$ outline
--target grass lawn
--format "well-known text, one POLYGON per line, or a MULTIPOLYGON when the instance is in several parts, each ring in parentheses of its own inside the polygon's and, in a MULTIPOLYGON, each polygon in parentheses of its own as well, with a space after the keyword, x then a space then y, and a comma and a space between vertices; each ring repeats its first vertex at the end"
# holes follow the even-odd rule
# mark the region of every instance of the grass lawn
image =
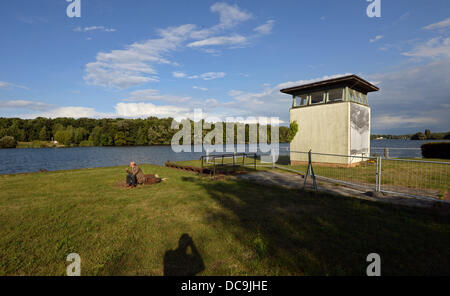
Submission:
MULTIPOLYGON (((433 274, 450 275, 450 218, 431 211, 407 208, 335 196, 264 186, 232 178, 213 180, 190 173, 161 167, 142 165, 144 173, 156 173, 168 180, 160 184, 129 189, 117 186, 124 177, 124 168, 105 168, 0 176, 0 275, 64 275, 68 264, 65 257, 72 252, 80 254, 82 262, 82 275, 162 275, 164 271, 164 258, 168 251, 176 249, 183 234, 188 234, 192 239, 204 266, 199 275, 365 275, 367 254, 375 252, 381 255, 382 275, 428 275, 433 274)), ((179 252, 171 252, 173 258, 180 255, 179 262, 189 264, 179 252)))

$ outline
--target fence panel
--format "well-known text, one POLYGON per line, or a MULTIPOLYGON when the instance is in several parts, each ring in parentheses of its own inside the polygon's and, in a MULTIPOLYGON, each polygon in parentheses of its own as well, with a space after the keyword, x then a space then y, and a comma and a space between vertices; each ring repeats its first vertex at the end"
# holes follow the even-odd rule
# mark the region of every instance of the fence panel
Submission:
MULTIPOLYGON (((321 179, 333 182, 351 185, 368 189, 375 190, 377 182, 377 158, 373 157, 358 156, 352 155, 345 155, 318 153, 312 153, 312 163, 314 170, 316 176, 321 179)), ((306 173, 308 164, 307 162, 308 152, 295 151, 291 151, 295 156, 296 162, 290 167, 296 170, 306 173)))
POLYGON ((387 159, 382 159, 381 166, 381 174, 380 183, 381 191, 395 193, 400 193, 412 196, 423 197, 428 197, 442 199, 449 188, 450 184, 450 179, 449 172, 450 162, 442 162, 404 159, 396 159, 391 158, 387 159))

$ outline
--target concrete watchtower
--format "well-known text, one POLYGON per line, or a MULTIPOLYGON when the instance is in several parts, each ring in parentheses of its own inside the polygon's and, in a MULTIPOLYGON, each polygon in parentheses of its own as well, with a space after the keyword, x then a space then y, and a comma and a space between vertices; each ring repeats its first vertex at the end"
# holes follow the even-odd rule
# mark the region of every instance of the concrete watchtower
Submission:
MULTIPOLYGON (((291 151, 290 156, 291 164, 307 162, 307 155, 291 152, 296 151, 308 152, 311 148, 313 153, 365 156, 370 156, 370 108, 368 104, 367 93, 380 90, 376 86, 355 75, 350 75, 284 89, 280 91, 293 96, 293 102, 290 111, 290 122, 297 121, 299 129, 290 146, 291 151)), ((327 155, 315 155, 314 160, 318 162, 349 165, 362 160, 359 158, 325 156, 327 155)))

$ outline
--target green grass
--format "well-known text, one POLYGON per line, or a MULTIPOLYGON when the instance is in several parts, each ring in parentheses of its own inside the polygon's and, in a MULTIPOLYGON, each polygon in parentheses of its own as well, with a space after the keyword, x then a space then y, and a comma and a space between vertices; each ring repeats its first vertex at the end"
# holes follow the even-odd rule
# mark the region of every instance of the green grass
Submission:
POLYGON ((159 184, 129 189, 117 186, 124 177, 123 168, 104 168, 29 174, 0 176, 0 275, 64 275, 67 265, 66 256, 73 252, 80 254, 82 262, 82 275, 163 275, 165 251, 176 249, 181 236, 186 233, 192 238, 205 266, 200 275, 364 275, 367 265, 366 258, 369 253, 380 253, 382 261, 382 275, 424 275, 435 274, 450 275, 450 219, 433 211, 399 207, 336 196, 264 186, 232 178, 217 180, 203 178, 191 173, 143 164, 144 173, 154 173, 169 179, 159 184))

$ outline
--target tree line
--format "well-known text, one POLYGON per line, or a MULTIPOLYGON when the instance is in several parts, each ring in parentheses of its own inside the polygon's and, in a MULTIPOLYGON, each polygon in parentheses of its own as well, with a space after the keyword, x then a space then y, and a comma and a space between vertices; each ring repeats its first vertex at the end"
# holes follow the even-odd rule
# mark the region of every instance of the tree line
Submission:
POLYGON ((371 139, 375 139, 380 138, 389 139, 420 140, 437 140, 450 139, 450 132, 439 132, 433 133, 428 129, 426 129, 425 132, 418 132, 414 134, 398 135, 374 135, 376 134, 371 135, 371 139))
MULTIPOLYGON (((56 141, 60 144, 67 147, 84 146, 137 146, 160 145, 169 145, 173 136, 179 130, 171 129, 173 118, 163 118, 151 117, 144 119, 137 119, 109 118, 103 119, 81 118, 77 119, 71 118, 59 118, 53 119, 40 117, 35 119, 5 118, 0 118, 0 148, 7 148, 20 147, 21 143, 27 143, 32 142, 42 146, 46 146, 45 142, 56 141)), ((280 126, 279 133, 279 142, 287 142, 289 138, 289 127, 280 126)), ((249 124, 245 125, 246 133, 246 144, 249 141, 248 136, 249 124)), ((224 144, 226 137, 226 127, 223 128, 224 144)), ((203 137, 211 130, 203 129, 203 137)), ((270 125, 268 128, 268 138, 270 139, 270 125)), ((193 127, 194 122, 190 121, 193 127)), ((214 129, 214 123, 211 129, 214 129)), ((237 127, 235 124, 235 132, 237 127)))

